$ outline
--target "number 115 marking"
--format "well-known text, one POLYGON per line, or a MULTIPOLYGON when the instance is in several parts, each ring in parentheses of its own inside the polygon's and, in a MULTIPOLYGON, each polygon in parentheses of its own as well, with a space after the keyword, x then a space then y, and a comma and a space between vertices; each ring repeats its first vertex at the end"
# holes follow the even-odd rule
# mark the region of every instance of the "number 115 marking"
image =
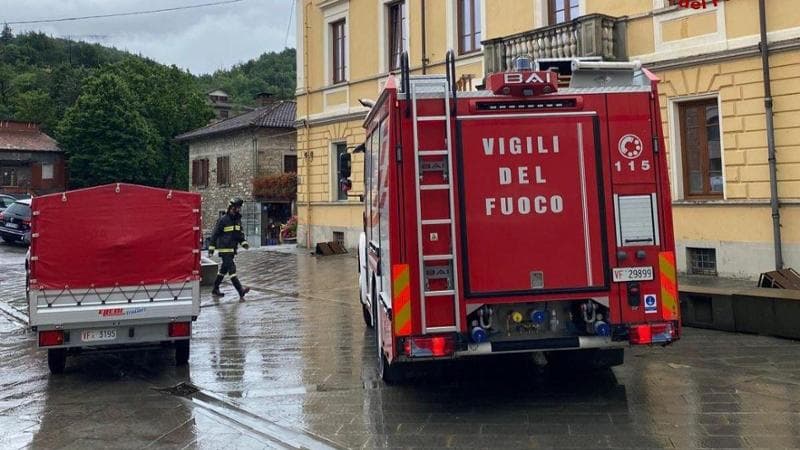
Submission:
MULTIPOLYGON (((648 171, 652 168, 649 160, 641 160, 640 169, 644 171, 648 171)), ((631 172, 636 171, 636 161, 630 160, 626 165, 631 172)), ((614 165, 617 172, 621 172, 624 168, 622 161, 617 161, 614 165)))

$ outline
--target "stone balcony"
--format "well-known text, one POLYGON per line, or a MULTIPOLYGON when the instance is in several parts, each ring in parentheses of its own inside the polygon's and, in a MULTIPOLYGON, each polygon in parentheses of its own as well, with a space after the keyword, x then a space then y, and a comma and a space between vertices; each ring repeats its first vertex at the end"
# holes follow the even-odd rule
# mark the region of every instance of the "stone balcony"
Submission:
POLYGON ((506 71, 512 68, 514 59, 519 56, 528 56, 535 59, 552 58, 599 57, 607 61, 627 61, 626 30, 627 18, 617 18, 601 14, 591 14, 579 17, 572 21, 499 38, 483 41, 485 66, 486 73, 490 73, 506 71))

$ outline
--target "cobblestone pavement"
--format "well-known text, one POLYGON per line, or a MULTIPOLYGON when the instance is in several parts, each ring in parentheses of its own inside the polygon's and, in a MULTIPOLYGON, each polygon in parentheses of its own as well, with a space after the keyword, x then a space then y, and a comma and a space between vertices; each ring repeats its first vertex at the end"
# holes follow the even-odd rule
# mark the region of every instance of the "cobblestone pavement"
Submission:
POLYGON ((553 374, 534 365, 530 358, 479 359, 418 369, 409 384, 387 387, 376 376, 374 334, 364 328, 356 298, 355 258, 345 256, 316 258, 300 251, 249 251, 238 258, 240 276, 253 290, 245 303, 235 302, 230 284, 222 289, 230 294, 217 304, 204 289, 202 312, 194 328, 190 366, 176 369, 169 351, 86 354, 69 359, 63 376, 49 376, 45 354, 36 350, 34 337, 20 322, 25 320, 23 248, 0 245, 0 448, 362 448, 676 448, 723 447, 800 448, 800 342, 686 328, 684 339, 674 346, 628 349, 625 365, 610 371, 569 376, 553 374))

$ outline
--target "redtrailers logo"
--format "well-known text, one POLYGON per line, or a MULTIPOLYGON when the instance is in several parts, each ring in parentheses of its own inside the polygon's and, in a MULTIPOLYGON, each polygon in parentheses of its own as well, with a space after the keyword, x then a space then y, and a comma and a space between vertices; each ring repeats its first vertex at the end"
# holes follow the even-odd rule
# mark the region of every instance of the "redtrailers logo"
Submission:
POLYGON ((114 308, 104 309, 98 310, 98 315, 102 317, 113 317, 128 316, 137 314, 141 313, 145 311, 145 307, 138 307, 126 310, 122 308, 114 308))
MULTIPOLYGON (((510 197, 485 197, 485 211, 487 216, 495 215, 499 206, 499 212, 503 215, 509 215, 518 214, 522 215, 551 213, 556 214, 562 213, 564 209, 564 201, 562 195, 537 195, 532 198, 528 196, 510 197)), ((490 137, 481 139, 485 156, 559 154, 559 136, 554 136, 546 141, 544 136, 505 137, 490 137)), ((544 185, 548 183, 541 165, 521 165, 513 168, 500 165, 498 173, 499 183, 502 186, 544 185)))

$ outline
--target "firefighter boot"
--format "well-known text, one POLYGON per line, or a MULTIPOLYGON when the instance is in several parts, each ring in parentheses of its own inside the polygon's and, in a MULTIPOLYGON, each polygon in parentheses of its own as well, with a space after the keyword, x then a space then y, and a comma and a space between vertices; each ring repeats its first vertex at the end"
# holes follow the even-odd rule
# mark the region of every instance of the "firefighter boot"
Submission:
POLYGON ((240 302, 245 300, 245 295, 250 291, 250 287, 243 287, 240 282, 237 276, 236 275, 232 275, 231 277, 231 281, 235 288, 239 294, 240 298, 240 302))
POLYGON ((219 291, 219 289, 220 285, 224 278, 224 275, 218 274, 215 280, 214 285, 212 292, 212 296, 216 298, 224 296, 224 294, 219 291))

